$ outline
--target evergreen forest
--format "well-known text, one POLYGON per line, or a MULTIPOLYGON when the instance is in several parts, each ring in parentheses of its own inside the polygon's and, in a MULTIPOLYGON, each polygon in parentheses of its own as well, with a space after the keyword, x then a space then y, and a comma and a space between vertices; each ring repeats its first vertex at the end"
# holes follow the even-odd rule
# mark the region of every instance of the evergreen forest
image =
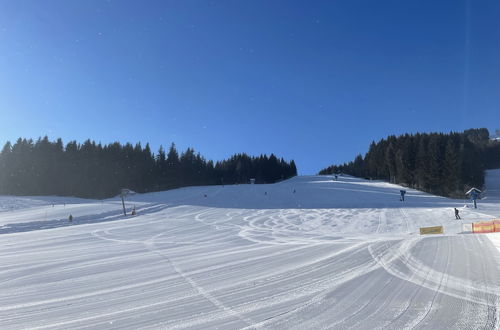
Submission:
POLYGON ((20 138, 13 144, 7 141, 0 154, 0 194, 19 195, 49 195, 70 196, 101 199, 118 195, 122 187, 141 193, 165 190, 187 186, 223 184, 248 183, 251 178, 255 178, 257 183, 273 183, 297 175, 297 169, 294 160, 288 161, 277 158, 274 154, 251 157, 243 153, 235 155, 228 159, 216 162, 206 159, 190 147, 180 153, 172 143, 167 153, 162 146, 155 155, 147 143, 144 147, 139 143, 134 145, 127 143, 123 145, 117 142, 105 145, 88 140, 81 144, 72 141, 64 145, 62 140, 50 141, 47 136, 34 141, 30 139, 20 138))
POLYGON ((384 180, 428 192, 433 194, 450 197, 463 197, 464 192, 472 187, 482 188, 484 181, 484 170, 500 168, 500 142, 490 139, 489 131, 485 128, 470 129, 460 133, 452 132, 448 134, 439 133, 409 134, 398 136, 390 136, 376 143, 372 142, 367 153, 363 156, 359 154, 353 161, 340 165, 333 165, 321 170, 319 174, 345 173, 350 175, 372 179, 384 180))

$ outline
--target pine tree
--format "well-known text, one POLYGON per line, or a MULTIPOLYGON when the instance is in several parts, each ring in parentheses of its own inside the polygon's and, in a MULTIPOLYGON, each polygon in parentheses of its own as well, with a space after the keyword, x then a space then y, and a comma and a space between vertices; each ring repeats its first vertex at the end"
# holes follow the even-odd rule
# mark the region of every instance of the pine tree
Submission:
POLYGON ((290 175, 291 177, 296 176, 297 176, 297 168, 295 163, 294 160, 291 160, 290 165, 290 175))
POLYGON ((427 136, 420 136, 418 139, 418 146, 416 158, 415 175, 416 188, 424 190, 428 189, 429 168, 430 160, 429 156, 427 152, 427 136))
POLYGON ((180 186, 179 169, 179 156, 176 148, 173 142, 170 147, 169 151, 167 155, 167 180, 169 188, 176 188, 180 186))
POLYGON ((12 185, 10 171, 11 167, 11 157, 12 147, 11 142, 7 141, 1 151, 0 156, 0 194, 7 194, 12 191, 12 185))
POLYGON ((458 198, 460 186, 460 163, 458 153, 458 147, 453 140, 454 139, 449 138, 446 145, 444 164, 443 169, 443 173, 446 191, 447 195, 452 196, 457 196, 458 198))
POLYGON ((395 152, 394 147, 392 142, 390 142, 385 154, 385 160, 389 175, 389 181, 391 182, 395 182, 397 171, 396 172, 395 152))

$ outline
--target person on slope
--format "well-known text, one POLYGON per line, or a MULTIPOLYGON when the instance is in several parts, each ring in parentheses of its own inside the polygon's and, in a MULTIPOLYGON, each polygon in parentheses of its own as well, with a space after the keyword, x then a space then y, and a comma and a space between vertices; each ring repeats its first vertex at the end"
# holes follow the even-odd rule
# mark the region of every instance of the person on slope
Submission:
POLYGON ((405 198, 406 190, 400 190, 400 201, 405 201, 405 198))
POLYGON ((459 210, 456 208, 454 208, 455 215, 456 219, 461 219, 460 215, 459 214, 459 210))

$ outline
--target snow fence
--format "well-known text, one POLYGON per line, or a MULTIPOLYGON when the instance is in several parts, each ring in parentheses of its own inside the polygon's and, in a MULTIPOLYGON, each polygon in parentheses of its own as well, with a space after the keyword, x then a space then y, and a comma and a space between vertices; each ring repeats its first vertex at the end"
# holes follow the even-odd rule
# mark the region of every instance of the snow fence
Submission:
POLYGON ((420 230, 420 235, 437 234, 442 234, 444 233, 443 226, 436 226, 432 227, 421 227, 420 230))
POLYGON ((484 221, 472 223, 472 232, 475 233, 487 233, 500 232, 500 219, 495 219, 488 221, 484 221))

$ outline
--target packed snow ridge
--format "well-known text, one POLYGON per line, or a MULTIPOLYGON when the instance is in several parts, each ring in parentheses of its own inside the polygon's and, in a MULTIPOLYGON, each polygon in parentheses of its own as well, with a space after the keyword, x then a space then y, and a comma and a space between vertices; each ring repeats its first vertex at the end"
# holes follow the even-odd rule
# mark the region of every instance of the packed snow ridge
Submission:
POLYGON ((254 328, 289 329, 412 329, 457 329, 498 328, 500 324, 500 299, 498 235, 461 234, 462 224, 500 217, 500 170, 487 172, 484 198, 478 202, 478 209, 472 209, 468 200, 452 200, 408 189, 403 203, 399 198, 400 186, 378 181, 369 181, 347 176, 300 176, 277 184, 192 187, 126 197, 127 214, 135 207, 137 216, 124 216, 120 199, 95 200, 55 197, 22 197, 0 196, 0 329, 30 328, 37 329, 97 328, 226 329, 254 328), (444 226, 445 235, 419 236, 419 227, 444 226), (462 220, 455 220, 454 207, 459 209, 462 220))

